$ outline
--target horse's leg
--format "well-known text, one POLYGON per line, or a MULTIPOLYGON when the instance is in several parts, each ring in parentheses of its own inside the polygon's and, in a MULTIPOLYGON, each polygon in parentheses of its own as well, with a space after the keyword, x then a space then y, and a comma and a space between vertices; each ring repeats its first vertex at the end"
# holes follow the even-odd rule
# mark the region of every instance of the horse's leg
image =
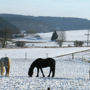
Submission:
POLYGON ((53 67, 52 70, 52 77, 56 76, 55 75, 55 67, 53 67))
POLYGON ((39 75, 39 68, 37 68, 37 76, 36 77, 40 76, 39 75))
POLYGON ((1 66, 1 74, 3 77, 4 70, 4 66, 2 64, 1 66))
POLYGON ((48 77, 50 77, 51 72, 51 68, 50 66, 50 71, 48 77))
POLYGON ((9 76, 10 70, 10 60, 8 58, 8 62, 5 64, 6 74, 5 76, 9 76))
POLYGON ((5 67, 6 71, 6 75, 4 76, 9 76, 9 72, 8 67, 5 67))
POLYGON ((40 68, 40 69, 42 73, 43 77, 45 77, 44 73, 43 72, 42 68, 40 68))

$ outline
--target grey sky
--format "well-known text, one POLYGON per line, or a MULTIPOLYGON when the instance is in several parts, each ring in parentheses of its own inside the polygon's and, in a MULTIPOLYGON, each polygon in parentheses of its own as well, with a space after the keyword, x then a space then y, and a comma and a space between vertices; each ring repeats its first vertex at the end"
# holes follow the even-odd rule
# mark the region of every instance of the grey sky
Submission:
POLYGON ((90 10, 89 12, 90 4, 90 0, 0 0, 0 13, 4 13, 17 14, 27 15, 40 16, 50 16, 65 17, 78 17, 90 19, 90 10))

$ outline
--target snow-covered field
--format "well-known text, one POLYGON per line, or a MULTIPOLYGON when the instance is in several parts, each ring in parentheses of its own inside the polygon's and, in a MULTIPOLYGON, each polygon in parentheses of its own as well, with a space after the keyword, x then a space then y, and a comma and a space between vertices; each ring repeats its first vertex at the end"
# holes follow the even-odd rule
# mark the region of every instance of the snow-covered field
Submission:
MULTIPOLYGON (((77 40, 80 41, 78 40, 82 41, 85 40, 83 41, 87 40, 87 38, 86 34, 88 34, 88 30, 68 30, 70 31, 66 31, 66 40, 69 41, 73 41, 77 40)), ((52 32, 48 33, 39 33, 39 34, 41 37, 42 38, 45 40, 49 41, 51 39, 52 33, 52 32)), ((90 31, 89 32, 90 34, 90 31)))
MULTIPOLYGON (((62 60, 56 59, 56 74, 54 78, 45 78, 47 77, 43 78, 41 75, 41 74, 40 72, 40 77, 36 78, 35 76, 36 74, 36 70, 34 70, 34 74, 32 78, 29 78, 27 74, 28 70, 29 67, 32 61, 32 60, 21 60, 15 61, 17 60, 12 60, 11 64, 11 68, 10 77, 0 77, 0 90, 47 90, 48 86, 49 88, 50 86, 51 90, 89 90, 90 88, 90 83, 88 71, 90 66, 90 64, 78 61, 73 60, 69 61, 62 60)), ((45 75, 47 75, 49 71, 49 68, 45 69, 44 70, 45 75)))
MULTIPOLYGON (((88 34, 88 30, 68 30, 70 31, 65 31, 66 35, 66 40, 69 41, 73 41, 77 40, 80 41, 78 40, 83 41, 81 40, 87 41, 87 37, 86 34, 88 34)), ((35 41, 33 40, 45 42, 50 41, 52 36, 53 32, 49 32, 47 33, 39 33, 35 34, 38 35, 42 38, 38 40, 35 38, 33 39, 29 37, 31 36, 27 36, 24 38, 23 39, 21 38, 18 40, 22 40, 26 41, 24 40, 29 41, 35 41)))
MULTIPOLYGON (((49 78, 45 77, 43 78, 40 71, 40 77, 35 77, 36 75, 36 69, 34 69, 34 73, 33 77, 29 78, 27 72, 28 74, 28 70, 31 64, 35 59, 39 57, 46 58, 46 53, 48 53, 49 57, 54 57, 60 55, 64 55, 62 54, 69 53, 83 50, 90 49, 88 48, 82 48, 78 47, 80 48, 45 48, 39 48, 21 49, 11 49, 3 50, 5 49, 0 50, 0 57, 3 57, 6 53, 7 55, 7 56, 11 58, 11 64, 10 77, 0 77, 0 90, 47 90, 48 86, 49 88, 50 86, 51 90, 89 90, 90 88, 89 72, 90 64, 86 62, 82 62, 81 59, 73 59, 73 60, 67 56, 68 57, 62 58, 55 58, 56 62, 56 73, 54 78, 49 78), (27 58, 28 57, 27 61, 26 59, 21 59, 19 58, 24 58, 22 53, 24 52, 28 52, 27 58), (29 55, 31 56, 29 57, 28 55, 29 55), (18 57, 19 59, 16 58, 18 57)), ((49 68, 45 68, 43 69, 46 76, 47 76, 49 72, 49 68)))
POLYGON ((34 59, 42 57, 40 58, 46 58, 47 56, 50 57, 54 57, 66 54, 77 52, 85 50, 90 49, 90 47, 73 47, 71 48, 24 48, 18 49, 20 48, 16 49, 4 49, 0 50, 0 57, 8 56, 9 57, 13 59, 13 58, 16 59, 21 59, 21 58, 23 59, 28 58, 26 59, 30 58, 28 59, 34 59))
MULTIPOLYGON (((4 49, 0 49, 0 58, 3 57, 8 56, 11 60, 10 76, 8 77, 0 76, 0 90, 47 90, 48 87, 50 87, 50 90, 90 90, 90 79, 89 77, 90 63, 86 62, 87 61, 89 60, 90 56, 90 51, 77 54, 75 54, 75 58, 73 60, 71 55, 70 55, 63 57, 56 57, 58 56, 71 53, 77 52, 85 50, 90 49, 90 47, 77 47, 59 48, 34 48, 37 46, 43 47, 46 46, 56 46, 58 45, 54 42, 51 42, 50 40, 52 33, 52 32, 48 33, 39 33, 39 34, 42 39, 40 40, 30 40, 30 37, 26 37, 20 40, 31 41, 40 42, 44 42, 42 43, 34 43, 35 47, 31 48, 24 48, 4 49), (31 64, 36 58, 41 58, 51 57, 55 59, 56 61, 56 67, 55 76, 54 78, 42 77, 41 72, 40 73, 40 77, 35 77, 37 71, 35 67, 34 72, 34 74, 32 78, 28 77, 28 70, 31 64)), ((86 36, 85 35, 87 32, 87 30, 82 30, 84 31, 68 31, 66 32, 68 36, 67 35, 67 40, 86 40, 86 36)), ((44 68, 44 74, 47 76, 49 72, 49 68, 44 68)), ((28 44, 27 46, 33 46, 33 43, 28 44)))
MULTIPOLYGON (((49 32, 47 33, 37 33, 33 36, 33 37, 32 39, 31 35, 26 36, 23 38, 18 38, 13 40, 18 41, 22 41, 31 42, 29 43, 28 43, 24 46, 29 47, 59 47, 59 46, 56 42, 52 42, 51 39, 53 32, 49 32), (39 35, 41 37, 39 39, 35 37, 34 38, 35 35, 39 35), (37 43, 40 42, 42 43, 37 43)), ((65 31, 66 35, 65 33, 66 37, 66 41, 76 41, 74 40, 83 41, 87 41, 87 36, 86 35, 88 32, 88 30, 71 30, 69 31, 65 31)), ((74 43, 72 42, 65 42, 64 41, 63 46, 69 46, 67 45, 74 46, 74 43)), ((85 46, 88 44, 84 43, 84 47, 85 46)))

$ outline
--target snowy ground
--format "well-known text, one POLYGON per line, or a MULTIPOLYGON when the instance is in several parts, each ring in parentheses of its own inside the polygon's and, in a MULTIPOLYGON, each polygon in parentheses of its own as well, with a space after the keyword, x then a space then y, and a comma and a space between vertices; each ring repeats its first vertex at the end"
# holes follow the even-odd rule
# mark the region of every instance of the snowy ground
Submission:
MULTIPOLYGON (((80 48, 45 48, 39 48, 21 49, 4 49, 0 50, 0 57, 6 56, 5 55, 5 54, 11 58, 11 64, 10 77, 0 77, 0 90, 47 90, 48 86, 49 88, 50 86, 51 90, 90 90, 90 85, 89 74, 90 64, 87 62, 82 62, 81 59, 77 58, 73 59, 73 60, 68 56, 67 56, 64 58, 55 58, 56 62, 56 73, 54 78, 46 78, 48 77, 43 78, 40 71, 40 77, 36 78, 36 69, 34 70, 34 74, 32 78, 29 78, 27 72, 28 74, 28 70, 31 64, 38 56, 41 57, 45 58, 46 57, 46 53, 49 53, 50 57, 55 57, 55 56, 78 51, 89 49, 89 48, 84 47, 82 48, 78 47, 80 48), (28 56, 27 54, 28 59, 26 60, 24 57, 24 52, 28 52, 28 56), (24 58, 25 59, 20 59, 20 58, 24 58), (18 60, 17 58, 18 56, 18 60)), ((46 76, 48 75, 49 69, 50 68, 47 68, 43 69, 46 76)), ((77 55, 78 56, 81 54, 77 55)))
POLYGON ((18 58, 19 59, 23 58, 23 59, 27 58, 34 59, 42 57, 40 58, 46 58, 47 56, 50 57, 55 57, 61 55, 72 53, 85 50, 90 49, 90 47, 73 47, 71 48, 25 48, 11 49, 1 49, 0 52, 0 57, 8 56, 8 58, 9 56, 12 60, 13 58, 16 59, 18 58))
MULTIPOLYGON (((68 30, 70 31, 65 31, 66 35, 66 40, 69 41, 76 41, 74 40, 83 41, 87 41, 87 36, 86 35, 88 32, 88 30, 68 30)), ((40 35, 41 39, 38 39, 34 38, 36 39, 31 39, 29 35, 22 39, 23 38, 21 38, 17 40, 21 40, 21 39, 25 41, 37 41, 46 42, 51 41, 51 39, 53 32, 50 32, 46 33, 38 33, 35 35, 40 35)), ((89 30, 89 32, 90 32, 90 31, 89 30)))
MULTIPOLYGON (((9 56, 7 57, 11 58, 11 62, 10 77, 4 77, 0 76, 0 90, 47 90, 47 89, 49 86, 51 90, 90 90, 90 83, 89 74, 90 64, 87 62, 84 61, 88 61, 90 57, 90 52, 85 53, 75 54, 75 59, 72 60, 71 55, 70 55, 63 57, 59 58, 61 57, 56 58, 54 57, 66 54, 80 51, 90 49, 90 47, 70 47, 68 48, 33 48, 9 49, 0 49, 0 58, 2 57, 9 56), (56 73, 54 78, 49 78, 45 77, 43 78, 40 71, 40 77, 36 78, 36 69, 34 69, 34 74, 32 78, 29 78, 27 72, 28 74, 28 70, 31 64, 36 58, 41 58, 51 57, 55 58, 56 62, 56 73), (83 57, 83 62, 82 60, 83 57)), ((54 46, 58 46, 55 42, 51 42, 50 40, 52 33, 52 32, 48 33, 39 33, 39 34, 42 39, 40 40, 31 40, 29 36, 22 39, 22 40, 26 41, 41 42, 43 43, 30 43, 26 44, 27 46, 31 47, 41 47, 50 46, 50 47, 54 46)), ((87 32, 87 30, 82 30, 84 31, 68 31, 66 32, 67 36, 67 40, 86 40, 86 36, 85 35, 87 32)), ((45 68, 43 69, 46 76, 47 76, 49 72, 49 68, 45 68)), ((68 45, 68 43, 64 43, 64 45, 68 45)))
MULTIPOLYGON (((56 74, 54 78, 48 78, 44 77, 46 78, 43 78, 40 71, 40 77, 38 78, 34 77, 36 76, 36 69, 34 70, 34 74, 32 78, 29 78, 27 74, 29 66, 30 66, 33 60, 12 60, 11 62, 11 66, 10 77, 0 77, 0 90, 47 90, 48 86, 49 88, 50 86, 51 90, 89 90, 90 88, 90 83, 89 76, 88 72, 90 67, 90 64, 83 62, 82 62, 78 60, 60 60, 59 58, 57 59, 56 60, 56 74)), ((44 71, 45 75, 47 76, 49 71, 49 68, 45 68, 44 71)))
MULTIPOLYGON (((82 41, 86 41, 87 40, 87 36, 86 35, 88 32, 88 30, 70 30, 65 32, 66 34, 66 40, 69 41, 76 41, 74 40, 82 41)), ((39 33, 39 34, 43 40, 45 40, 50 41, 52 36, 52 32, 48 32, 50 33, 39 33)), ((90 31, 89 30, 89 32, 90 32, 90 31)))
MULTIPOLYGON (((25 36, 24 38, 20 38, 12 39, 15 41, 23 41, 27 42, 25 45, 25 47, 59 47, 59 46, 56 42, 52 42, 51 39, 53 32, 50 32, 46 33, 36 33, 33 37, 32 39, 31 35, 25 36), (39 38, 35 37, 35 35, 39 35, 41 37, 39 38)), ((64 32, 67 34, 65 34, 66 36, 66 41, 76 41, 74 40, 83 41, 87 41, 87 36, 86 35, 88 32, 88 30, 72 30, 64 32)), ((65 42, 64 41, 63 46, 74 46, 74 42, 65 42)), ((85 46, 87 46, 87 43, 82 44, 85 46)), ((15 45, 12 46, 12 44, 11 44, 12 48, 14 46, 15 48, 15 45)))

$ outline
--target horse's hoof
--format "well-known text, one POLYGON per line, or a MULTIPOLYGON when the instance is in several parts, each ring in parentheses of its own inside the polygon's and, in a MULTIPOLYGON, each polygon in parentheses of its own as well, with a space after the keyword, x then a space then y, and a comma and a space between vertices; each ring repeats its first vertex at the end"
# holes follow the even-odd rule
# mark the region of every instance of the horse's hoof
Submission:
POLYGON ((48 77, 50 77, 49 74, 48 77))
POLYGON ((36 77, 38 77, 37 75, 36 77))
POLYGON ((53 75, 52 77, 54 77, 53 75))

